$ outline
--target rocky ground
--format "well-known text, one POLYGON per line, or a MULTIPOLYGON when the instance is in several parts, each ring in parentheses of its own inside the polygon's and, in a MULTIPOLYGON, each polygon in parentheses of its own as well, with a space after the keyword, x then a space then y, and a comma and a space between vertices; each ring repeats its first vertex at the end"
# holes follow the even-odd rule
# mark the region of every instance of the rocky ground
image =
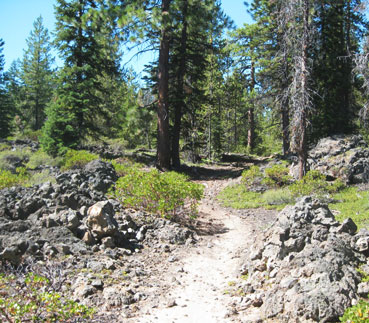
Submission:
POLYGON ((369 232, 365 230, 356 231, 356 225, 349 220, 341 224, 335 221, 332 214, 326 206, 310 198, 305 198, 281 212, 262 210, 235 210, 224 208, 217 203, 216 196, 224 187, 238 182, 241 171, 239 160, 231 166, 189 169, 194 179, 205 186, 205 196, 199 206, 200 213, 198 219, 179 219, 173 222, 139 211, 124 209, 107 195, 107 189, 117 178, 112 165, 100 161, 93 161, 84 168, 63 173, 55 169, 56 184, 48 183, 30 188, 14 188, 2 190, 0 196, 0 261, 18 266, 23 264, 49 278, 54 289, 81 303, 94 307, 97 311, 91 322, 304 322, 336 322, 345 309, 369 294, 369 283, 362 283, 357 267, 369 275, 369 232))

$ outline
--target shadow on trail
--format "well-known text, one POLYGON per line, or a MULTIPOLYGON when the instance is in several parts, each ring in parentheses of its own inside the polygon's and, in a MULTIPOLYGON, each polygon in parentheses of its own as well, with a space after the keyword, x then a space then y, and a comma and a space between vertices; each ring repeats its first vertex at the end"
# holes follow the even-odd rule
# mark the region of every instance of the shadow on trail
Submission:
POLYGON ((202 220, 198 220, 196 224, 192 229, 199 235, 201 236, 214 235, 227 233, 230 230, 222 223, 216 223, 211 220, 207 220, 206 218, 202 218, 202 214, 201 212, 199 218, 202 220))
MULTIPOLYGON (((248 169, 252 165, 256 165, 264 163, 267 159, 255 159, 250 157, 242 156, 242 159, 238 159, 232 160, 236 157, 228 154, 226 158, 222 162, 222 164, 213 164, 197 166, 189 166, 183 165, 179 171, 189 176, 193 180, 207 181, 216 180, 232 179, 241 176, 243 170, 248 169)), ((241 158, 240 156, 236 156, 237 158, 241 158)))

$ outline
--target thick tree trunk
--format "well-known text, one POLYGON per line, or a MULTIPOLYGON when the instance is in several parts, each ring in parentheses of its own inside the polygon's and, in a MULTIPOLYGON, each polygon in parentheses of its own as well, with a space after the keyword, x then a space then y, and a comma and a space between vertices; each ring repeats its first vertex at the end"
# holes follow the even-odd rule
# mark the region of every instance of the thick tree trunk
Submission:
POLYGON ((183 0, 182 5, 183 25, 181 35, 181 46, 180 50, 181 56, 180 62, 177 74, 177 84, 176 97, 175 112, 174 125, 172 135, 172 148, 171 152, 172 166, 176 168, 180 167, 179 143, 180 139, 181 124, 182 114, 185 107, 184 85, 184 81, 186 69, 186 62, 187 40, 187 16, 188 4, 187 0, 183 0))
MULTIPOLYGON (((282 144, 283 151, 283 155, 285 156, 289 153, 290 149, 290 138, 289 134, 290 128, 289 103, 289 95, 283 95, 282 98, 281 106, 282 122, 282 134, 283 146, 282 144)), ((288 58, 286 54, 284 56, 283 63, 284 67, 283 76, 283 93, 289 92, 288 91, 289 83, 288 85, 289 77, 289 73, 288 58)))
MULTIPOLYGON (((247 145, 250 151, 252 151, 255 145, 255 123, 254 112, 254 108, 253 106, 249 108, 248 113, 248 122, 249 126, 248 133, 248 141, 247 145)), ((251 79, 250 88, 250 92, 253 92, 255 88, 255 82, 256 84, 255 77, 255 68, 253 60, 251 63, 251 73, 250 77, 251 79)))
MULTIPOLYGON (((169 77, 169 38, 167 25, 163 22, 161 33, 159 56, 158 88, 158 131, 157 154, 157 166, 159 169, 168 170, 170 167, 170 148, 169 125, 169 111, 168 107, 169 77)), ((171 0, 162 0, 162 14, 165 22, 165 17, 168 13, 169 7, 171 0)))
POLYGON ((300 134, 298 150, 299 166, 299 178, 301 179, 305 176, 306 172, 307 154, 307 139, 306 128, 307 124, 308 94, 308 85, 307 52, 308 43, 309 35, 309 11, 310 7, 309 4, 309 0, 305 0, 305 4, 303 20, 303 41, 302 45, 301 66, 301 91, 303 99, 302 98, 303 103, 300 109, 300 130, 300 134))

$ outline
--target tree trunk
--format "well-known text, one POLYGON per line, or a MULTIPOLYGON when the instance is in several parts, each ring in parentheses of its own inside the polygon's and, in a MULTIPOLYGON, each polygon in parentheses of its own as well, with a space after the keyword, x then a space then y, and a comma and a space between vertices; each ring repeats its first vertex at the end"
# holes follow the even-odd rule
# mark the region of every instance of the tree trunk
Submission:
POLYGON ((307 52, 309 33, 309 11, 310 7, 309 4, 309 0, 305 0, 304 4, 303 25, 303 35, 301 62, 301 82, 302 104, 300 114, 300 126, 300 134, 298 150, 299 166, 299 178, 301 179, 305 176, 306 172, 307 154, 307 145, 306 130, 307 120, 308 98, 308 84, 307 80, 308 76, 307 61, 307 52))
MULTIPOLYGON (((250 151, 252 151, 255 145, 255 125, 254 112, 254 108, 253 106, 249 108, 248 113, 248 122, 249 126, 248 133, 248 143, 247 145, 250 151)), ((256 81, 255 80, 255 68, 253 60, 251 63, 251 76, 250 74, 251 81, 250 86, 250 90, 251 94, 254 90, 256 81)), ((254 104, 253 102, 252 105, 254 104)))
POLYGON ((163 23, 161 33, 159 56, 158 88, 158 131, 157 154, 157 166, 159 169, 168 170, 170 167, 170 148, 169 125, 169 111, 168 107, 169 77, 169 32, 166 22, 165 24, 166 17, 169 13, 169 7, 171 0, 162 0, 162 9, 163 23))
MULTIPOLYGON (((282 125, 283 155, 285 156, 289 153, 290 149, 290 138, 289 134, 290 128, 289 103, 289 95, 282 94, 282 98, 281 107, 282 121, 282 125)), ((286 53, 284 54, 283 63, 284 67, 283 76, 283 93, 287 93, 288 91, 289 83, 288 85, 289 77, 288 58, 286 53)))
POLYGON ((186 61, 187 39, 187 14, 188 4, 187 0, 183 0, 182 5, 183 25, 181 35, 181 44, 180 49, 181 57, 177 74, 177 84, 176 97, 175 112, 174 125, 172 135, 172 148, 171 152, 172 166, 176 168, 180 167, 179 145, 181 126, 182 113, 185 108, 184 83, 185 74, 186 70, 186 61))

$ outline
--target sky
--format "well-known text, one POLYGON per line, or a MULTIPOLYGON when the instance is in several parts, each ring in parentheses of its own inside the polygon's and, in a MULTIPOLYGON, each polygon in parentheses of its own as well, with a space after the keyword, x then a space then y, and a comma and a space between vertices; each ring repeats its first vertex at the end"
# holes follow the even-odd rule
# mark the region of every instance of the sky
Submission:
MULTIPOLYGON (((43 19, 43 24, 51 33, 54 29, 55 20, 54 15, 54 6, 57 0, 0 0, 0 39, 4 40, 5 44, 3 48, 3 52, 5 60, 5 72, 9 68, 11 63, 18 58, 22 60, 23 52, 27 48, 26 41, 33 29, 33 22, 41 15, 43 19)), ((244 0, 222 0, 222 6, 224 11, 234 21, 236 26, 241 27, 246 22, 250 22, 250 18, 246 12, 246 8, 243 4, 244 0)), ((131 64, 142 64, 141 61, 150 58, 133 59, 131 64)))

